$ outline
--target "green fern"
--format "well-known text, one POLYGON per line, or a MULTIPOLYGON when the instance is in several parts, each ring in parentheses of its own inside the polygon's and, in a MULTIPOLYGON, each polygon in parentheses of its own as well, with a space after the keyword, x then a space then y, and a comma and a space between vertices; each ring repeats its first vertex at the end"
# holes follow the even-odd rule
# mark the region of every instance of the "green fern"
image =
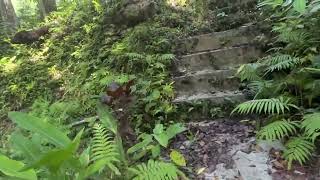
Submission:
POLYGON ((119 155, 117 152, 115 144, 112 137, 108 134, 105 128, 104 128, 99 124, 95 124, 93 127, 93 131, 94 135, 92 144, 93 160, 97 160, 110 157, 115 157, 119 155))
POLYGON ((288 162, 288 168, 289 170, 293 167, 292 166, 293 161, 297 161, 302 165, 308 160, 309 160, 310 157, 315 148, 314 144, 310 142, 304 137, 294 137, 296 138, 292 138, 287 142, 286 147, 287 149, 285 150, 283 155, 284 157, 288 162))
POLYGON ((170 61, 174 59, 175 59, 175 55, 173 54, 163 54, 158 57, 158 58, 161 62, 170 61))
POLYGON ((92 159, 94 163, 90 168, 89 167, 90 171, 95 171, 99 168, 104 168, 102 167, 106 166, 110 169, 117 174, 121 174, 115 165, 115 163, 116 163, 120 162, 119 158, 119 154, 117 150, 117 148, 113 139, 107 132, 107 130, 99 124, 94 124, 93 128, 93 132, 94 136, 92 142, 92 148, 91 146, 92 152, 92 159))
POLYGON ((270 93, 274 94, 278 92, 279 87, 275 87, 275 85, 274 81, 270 80, 263 80, 259 81, 253 81, 248 84, 248 88, 253 91, 255 95, 254 98, 254 99, 266 97, 270 97, 270 93), (273 90, 272 92, 270 91, 271 89, 273 90))
POLYGON ((319 129, 320 131, 320 112, 315 113, 309 114, 308 114, 303 117, 302 128, 304 128, 306 136, 311 138, 313 142, 317 139, 316 138, 320 135, 319 129))
POLYGON ((257 70, 260 65, 261 64, 253 63, 251 64, 245 64, 241 66, 240 67, 238 70, 236 75, 242 80, 240 81, 244 81, 246 80, 250 81, 259 80, 261 79, 258 74, 258 72, 257 70))
POLYGON ((298 123, 296 122, 291 122, 284 119, 278 121, 276 121, 264 127, 258 132, 257 137, 260 139, 272 140, 271 141, 278 139, 281 139, 285 137, 293 134, 297 132, 296 127, 298 127, 298 123))
POLYGON ((132 60, 133 59, 144 59, 145 57, 145 56, 138 53, 125 53, 125 56, 132 60))
POLYGON ((174 180, 178 179, 179 176, 183 178, 185 178, 184 174, 180 171, 178 170, 176 166, 170 163, 167 163, 159 161, 149 160, 147 164, 145 163, 140 164, 133 168, 129 168, 129 171, 135 176, 131 179, 136 180, 155 180, 153 179, 162 180, 174 180))
POLYGON ((269 56, 265 58, 262 59, 263 63, 268 66, 265 71, 268 73, 276 71, 287 70, 285 69, 290 69, 298 65, 302 62, 300 58, 293 57, 289 55, 283 54, 278 54, 280 55, 273 56, 269 56))
POLYGON ((269 114, 283 114, 286 112, 284 111, 289 111, 291 106, 292 107, 297 108, 295 105, 290 103, 290 98, 279 97, 279 98, 264 99, 260 99, 248 101, 240 104, 233 110, 231 114, 235 113, 236 112, 240 114, 247 114, 256 113, 260 114, 264 112, 264 113, 269 114))
POLYGON ((293 30, 289 31, 288 28, 282 28, 284 29, 274 30, 278 32, 279 32, 278 39, 277 41, 282 42, 298 45, 305 43, 303 42, 308 42, 308 41, 310 34, 308 34, 308 33, 296 30, 293 30))

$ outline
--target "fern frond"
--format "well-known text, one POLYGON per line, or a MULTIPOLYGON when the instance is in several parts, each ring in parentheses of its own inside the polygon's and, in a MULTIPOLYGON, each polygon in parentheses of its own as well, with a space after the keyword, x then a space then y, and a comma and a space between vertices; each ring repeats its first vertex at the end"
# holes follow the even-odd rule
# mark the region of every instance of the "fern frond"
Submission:
POLYGON ((94 137, 93 137, 91 149, 92 149, 92 159, 94 162, 93 164, 89 166, 87 174, 93 174, 93 172, 97 171, 104 168, 105 166, 107 167, 113 172, 118 175, 120 175, 120 173, 118 169, 115 164, 116 163, 120 162, 119 157, 120 156, 117 150, 117 148, 113 139, 113 137, 108 134, 106 129, 99 124, 98 123, 93 125, 93 133, 94 137))
POLYGON ((174 59, 175 59, 175 55, 173 54, 163 54, 161 55, 157 58, 161 61, 170 61, 174 59))
POLYGON ((119 155, 116 148, 115 143, 112 136, 108 134, 106 129, 99 124, 97 122, 93 127, 93 133, 94 135, 92 143, 92 153, 93 151, 92 158, 93 160, 97 160, 102 159, 108 157, 116 157, 119 155))
POLYGON ((256 113, 260 114, 264 112, 264 113, 269 114, 283 114, 286 112, 284 111, 289 111, 291 106, 292 107, 297 108, 295 105, 290 103, 290 98, 279 97, 279 98, 264 99, 260 99, 248 101, 240 104, 233 110, 231 114, 235 113, 236 112, 240 114, 247 114, 256 113))
POLYGON ((284 119, 277 121, 271 123, 264 127, 258 132, 257 137, 260 139, 264 139, 273 141, 274 140, 281 139, 297 132, 296 127, 298 127, 298 123, 296 122, 291 122, 284 119))
POLYGON ((133 180, 155 180, 153 179, 162 180, 174 180, 178 179, 178 177, 182 172, 178 170, 176 166, 170 163, 167 163, 159 161, 149 160, 147 164, 145 163, 140 164, 133 168, 129 168, 129 171, 134 175, 133 180))
MULTIPOLYGON (((265 94, 270 94, 270 89, 274 87, 274 81, 270 80, 263 80, 259 81, 253 81, 248 84, 248 88, 254 92, 255 94, 254 99, 258 98, 259 97, 264 97, 265 94)), ((277 92, 278 91, 274 91, 272 92, 273 94, 277 92)), ((267 96, 265 97, 269 97, 271 96, 267 96)))
POLYGON ((144 55, 136 53, 126 53, 125 56, 132 60, 133 59, 143 59, 146 57, 144 55))
POLYGON ((320 112, 315 113, 309 114, 308 114, 303 117, 302 127, 305 131, 305 134, 312 139, 313 143, 314 142, 316 138, 320 135, 320 112))
POLYGON ((297 161, 302 165, 308 160, 312 154, 313 150, 314 152, 315 147, 313 143, 306 140, 306 138, 302 137, 296 137, 289 140, 286 145, 286 150, 285 150, 283 155, 284 157, 288 162, 288 169, 290 170, 292 166, 293 161, 297 161))
POLYGON ((306 33, 308 32, 297 30, 292 30, 290 31, 286 28, 282 28, 284 29, 275 29, 273 30, 279 33, 279 34, 277 38, 277 41, 282 42, 296 44, 298 45, 304 43, 302 42, 307 42, 309 37, 310 37, 310 34, 306 33))
POLYGON ((279 71, 283 70, 290 69, 302 63, 301 59, 299 58, 293 57, 289 55, 284 54, 280 54, 280 55, 273 56, 269 56, 263 59, 264 64, 268 66, 265 71, 266 71, 266 73, 274 72, 275 71, 279 71))
POLYGON ((259 80, 260 78, 258 74, 257 70, 260 64, 254 63, 250 64, 245 64, 241 66, 240 67, 238 70, 236 75, 241 79, 241 81, 247 80, 250 81, 259 80))

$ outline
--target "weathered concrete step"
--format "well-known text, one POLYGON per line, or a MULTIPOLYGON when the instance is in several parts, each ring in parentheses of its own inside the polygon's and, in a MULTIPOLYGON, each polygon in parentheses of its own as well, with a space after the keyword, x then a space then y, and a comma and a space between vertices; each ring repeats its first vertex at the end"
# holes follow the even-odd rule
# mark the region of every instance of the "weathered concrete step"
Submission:
POLYGON ((226 7, 230 7, 235 6, 240 7, 238 6, 243 6, 245 5, 250 7, 252 6, 256 7, 254 6, 258 3, 257 2, 256 0, 211 0, 209 6, 211 7, 215 7, 216 9, 220 9, 226 7))
POLYGON ((234 76, 236 70, 234 69, 232 70, 213 70, 215 71, 207 70, 199 71, 195 73, 182 76, 174 78, 175 84, 175 90, 176 88, 178 94, 181 95, 188 95, 201 92, 212 92, 224 90, 237 90, 239 87, 239 79, 234 76))
POLYGON ((245 101, 246 99, 244 93, 243 95, 241 91, 220 91, 222 92, 210 93, 200 93, 189 96, 186 95, 182 96, 178 96, 173 102, 177 104, 190 103, 191 103, 199 101, 206 101, 211 102, 211 106, 212 105, 222 106, 228 104, 233 104, 245 101))
POLYGON ((199 52, 211 50, 218 49, 225 47, 240 46, 238 45, 250 44, 254 43, 254 39, 256 36, 257 31, 254 30, 254 26, 250 25, 246 25, 248 26, 243 26, 239 28, 220 32, 215 32, 213 33, 196 36, 190 37, 190 38, 179 41, 179 43, 178 48, 180 52, 187 53, 199 52))
POLYGON ((254 47, 250 46, 242 46, 240 47, 236 47, 220 49, 207 52, 202 52, 183 56, 175 62, 175 69, 178 74, 182 74, 188 72, 195 72, 201 70, 217 70, 230 69, 235 68, 242 64, 249 63, 254 61, 261 56, 261 52, 254 47))

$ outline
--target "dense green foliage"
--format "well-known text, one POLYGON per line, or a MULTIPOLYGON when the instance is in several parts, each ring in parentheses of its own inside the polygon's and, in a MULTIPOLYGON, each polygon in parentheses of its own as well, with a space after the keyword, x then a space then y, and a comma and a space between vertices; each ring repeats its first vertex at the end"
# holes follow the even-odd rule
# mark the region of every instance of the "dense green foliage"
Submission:
MULTIPOLYGON (((109 22, 123 5, 121 1, 111 1, 107 3, 100 1, 82 0, 84 1, 61 1, 57 11, 49 15, 44 22, 40 22, 34 2, 24 2, 17 8, 20 25, 20 30, 37 28, 44 25, 50 27, 50 33, 37 42, 25 45, 10 44, 11 32, 1 31, 0 66, 0 107, 0 121, 11 125, 10 118, 13 123, 14 129, 0 129, 10 135, 1 137, 0 177, 28 179, 85 179, 89 177, 93 179, 105 178, 112 179, 147 179, 154 176, 160 179, 169 179, 186 178, 174 163, 180 161, 162 162, 159 157, 162 147, 167 147, 170 139, 186 129, 180 124, 173 124, 176 108, 171 102, 174 92, 169 73, 171 63, 174 58, 174 51, 175 41, 179 38, 203 29, 199 24, 193 22, 191 7, 184 5, 180 8, 175 8, 162 1, 156 3, 156 14, 149 19, 133 26, 122 24, 116 24, 109 22), (152 138, 147 148, 136 149, 143 152, 148 151, 153 147, 151 155, 141 159, 129 152, 142 144, 128 146, 119 131, 119 122, 111 117, 117 112, 106 111, 106 106, 99 105, 96 112, 96 105, 106 93, 108 86, 113 83, 124 84, 133 81, 130 94, 134 99, 130 106, 123 102, 119 103, 129 112, 129 121, 138 134, 148 135, 152 138), (82 118, 88 127, 81 129, 72 125, 82 118), (24 113, 9 111, 26 111, 24 113), (154 128, 153 134, 149 133, 154 128), (96 122, 98 116, 100 122, 96 122)), ((172 158, 178 159, 176 154, 172 158)))
POLYGON ((319 104, 319 57, 320 40, 318 35, 320 26, 319 9, 318 1, 309 2, 304 0, 283 1, 281 0, 268 0, 260 3, 259 6, 263 8, 263 12, 271 16, 265 21, 272 24, 272 30, 276 37, 272 43, 267 57, 260 59, 257 63, 244 65, 239 69, 238 74, 242 81, 249 82, 248 88, 255 94, 254 100, 242 103, 235 108, 234 112, 245 114, 255 113, 260 114, 267 114, 267 125, 262 128, 258 134, 258 137, 263 139, 274 140, 278 139, 286 141, 286 149, 283 155, 288 162, 288 169, 291 169, 294 161, 304 164, 311 156, 315 149, 315 145, 318 145, 320 125, 319 104))
MULTIPOLYGON (((161 149, 168 147, 170 140, 180 133, 186 130, 178 121, 181 116, 172 101, 174 94, 173 83, 170 78, 170 66, 175 57, 175 42, 180 38, 195 34, 233 28, 258 18, 248 7, 255 7, 255 1, 234 6, 230 1, 198 0, 166 0, 156 1, 155 15, 140 22, 113 23, 114 18, 120 18, 118 13, 124 5, 124 1, 74 0, 59 1, 58 10, 47 17, 44 22, 39 20, 35 1, 20 3, 17 9, 21 30, 45 26, 50 27, 50 33, 37 42, 26 45, 10 44, 12 32, 7 30, 5 23, 0 22, 0 108, 0 122, 6 124, 13 124, 14 128, 0 129, 10 135, 1 137, 0 146, 0 177, 27 179, 139 179, 187 179, 177 166, 186 166, 185 158, 176 150, 171 151, 170 162, 161 160, 161 149), (119 100, 120 108, 112 110, 102 104, 108 88, 112 83, 124 85, 133 81, 130 91, 131 102, 119 100), (114 118, 120 111, 130 114, 124 118, 138 136, 131 145, 121 134, 121 116, 114 118), (79 129, 77 122, 82 119, 79 129)), ((272 33, 275 37, 269 45, 268 55, 254 63, 241 66, 237 74, 241 80, 248 83, 248 89, 255 95, 254 99, 238 105, 232 113, 247 114, 259 114, 263 117, 267 117, 267 121, 257 134, 260 139, 275 140, 279 139, 285 142, 287 148, 282 155, 288 161, 288 169, 291 169, 294 162, 304 163, 311 158, 319 143, 320 131, 320 90, 320 80, 319 31, 320 23, 319 0, 309 2, 305 0, 267 0, 260 3, 258 7, 266 19, 263 23, 272 25, 272 33)), ((209 104, 194 105, 182 111, 189 113, 196 109, 213 117, 220 116, 223 107, 213 107, 209 104)))
MULTIPOLYGON (((240 21, 234 20, 238 24, 225 25, 229 23, 219 22, 227 16, 213 18, 218 12, 214 5, 215 1, 190 2, 186 1, 173 1, 177 7, 169 6, 166 0, 157 2, 157 12, 153 18, 133 26, 128 26, 119 24, 115 25, 109 22, 122 5, 122 1, 111 1, 107 3, 96 1, 83 0, 85 1, 60 1, 58 10, 47 17, 45 22, 38 23, 34 10, 35 6, 34 2, 20 4, 17 9, 22 29, 33 29, 36 23, 50 26, 50 34, 45 39, 43 43, 37 42, 31 45, 11 45, 7 35, 0 37, 9 48, 0 48, 1 52, 0 71, 1 94, 0 99, 1 110, 0 115, 1 120, 6 119, 7 112, 13 110, 28 110, 35 100, 49 103, 48 107, 57 101, 62 105, 73 104, 78 112, 65 112, 65 123, 73 120, 78 117, 94 114, 94 108, 98 96, 104 93, 106 86, 114 81, 123 84, 133 79, 135 83, 132 89, 137 100, 131 117, 137 126, 143 125, 146 115, 155 121, 172 120, 169 116, 176 110, 171 103, 174 93, 169 76, 169 67, 174 57, 174 46, 177 39, 191 34, 231 28, 249 21, 248 19, 240 21), (21 11, 31 11, 25 14, 21 11)), ((240 9, 225 9, 225 13, 234 13, 240 9)), ((58 109, 51 108, 50 114, 59 114, 58 109)), ((218 2, 219 7, 230 5, 218 2)))
POLYGON ((52 34, 43 44, 31 46, 19 45, 15 47, 15 53, 13 57, 2 57, 1 62, 1 89, 2 93, 0 103, 2 107, 1 112, 1 119, 5 118, 7 110, 17 110, 28 107, 38 98, 44 99, 50 103, 56 100, 64 101, 65 103, 74 102, 78 104, 78 114, 91 113, 96 102, 94 97, 104 92, 106 86, 113 81, 124 83, 131 79, 135 79, 134 93, 138 96, 142 96, 141 101, 137 102, 138 109, 143 111, 136 114, 147 113, 157 117, 159 111, 172 112, 173 108, 168 100, 174 95, 169 81, 167 68, 173 58, 171 54, 172 42, 178 34, 178 29, 167 27, 165 23, 166 19, 153 20, 129 29, 114 26, 103 21, 106 15, 97 13, 89 2, 67 4, 67 9, 52 14, 48 23, 53 25, 52 34), (147 105, 147 108, 140 108, 147 105))
MULTIPOLYGON (((9 177, 18 177, 22 179, 36 179, 40 178, 57 179, 85 179, 89 177, 115 179, 135 179, 150 179, 150 177, 158 177, 158 179, 177 179, 179 176, 185 178, 184 174, 172 163, 166 163, 161 161, 149 160, 147 164, 130 161, 124 153, 122 141, 117 127, 106 126, 106 124, 117 124, 116 120, 112 117, 108 111, 104 110, 101 113, 101 106, 99 106, 100 110, 100 124, 94 123, 91 129, 93 133, 92 142, 89 144, 81 140, 84 129, 80 130, 72 141, 66 133, 49 123, 36 117, 20 112, 9 112, 9 118, 19 126, 11 136, 12 149, 15 149, 14 156, 21 160, 19 161, 14 160, 0 154, 0 172, 9 177), (82 151, 82 153, 77 152, 82 151)), ((181 132, 181 128, 177 128, 178 124, 171 127, 171 132, 181 132)))

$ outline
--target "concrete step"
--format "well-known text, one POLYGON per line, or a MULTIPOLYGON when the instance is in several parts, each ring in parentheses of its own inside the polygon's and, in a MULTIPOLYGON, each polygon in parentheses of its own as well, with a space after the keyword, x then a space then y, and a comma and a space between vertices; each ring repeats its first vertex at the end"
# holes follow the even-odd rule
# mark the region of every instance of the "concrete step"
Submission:
POLYGON ((175 103, 180 116, 179 118, 187 121, 191 121, 203 119, 207 119, 206 120, 214 118, 229 117, 232 110, 240 103, 246 100, 245 94, 244 96, 241 91, 221 91, 214 93, 198 93, 191 95, 177 96, 173 103, 175 103))
POLYGON ((191 74, 183 75, 185 76, 176 77, 173 79, 175 83, 174 85, 178 95, 189 95, 202 92, 203 93, 210 93, 223 90, 238 90, 239 88, 239 84, 240 82, 238 78, 234 76, 236 70, 217 70, 213 71, 207 70, 202 70, 204 71, 199 71, 195 73, 191 74))
MULTIPOLYGON (((256 23, 260 21, 257 14, 259 13, 254 10, 252 11, 247 9, 245 10, 244 11, 241 7, 239 10, 231 9, 220 9, 213 12, 214 16, 217 16, 216 20, 214 21, 214 25, 211 27, 215 29, 213 30, 217 32, 227 31, 225 30, 235 29, 244 24, 256 23), (221 17, 218 16, 223 16, 221 17)), ((254 28, 250 28, 249 35, 253 36, 252 42, 254 43, 258 43, 259 44, 258 38, 253 38, 260 36, 262 33, 261 28, 260 30, 259 26, 255 25, 254 28)))
POLYGON ((225 47, 240 46, 238 45, 250 44, 254 43, 254 38, 257 36, 254 26, 250 25, 246 25, 248 26, 243 26, 239 28, 220 32, 216 32, 192 37, 179 41, 178 46, 178 51, 184 53, 189 53, 206 51, 210 50, 219 49, 225 47))
POLYGON ((244 8, 246 6, 253 8, 255 8, 257 3, 257 1, 255 0, 211 0, 209 6, 214 8, 219 9, 227 7, 240 7, 244 8))
POLYGON ((190 96, 185 95, 181 96, 178 96, 173 102, 177 104, 188 104, 201 101, 203 102, 204 101, 210 102, 212 106, 216 105, 221 107, 225 105, 238 103, 243 102, 246 100, 245 95, 240 91, 219 91, 221 92, 212 93, 198 93, 190 96))
POLYGON ((233 69, 238 67, 242 64, 248 63, 252 62, 256 60, 261 56, 261 52, 254 47, 250 46, 243 46, 237 47, 227 48, 192 54, 183 56, 175 62, 175 69, 176 73, 180 74, 184 74, 187 72, 194 72, 204 70, 218 70, 233 69))

